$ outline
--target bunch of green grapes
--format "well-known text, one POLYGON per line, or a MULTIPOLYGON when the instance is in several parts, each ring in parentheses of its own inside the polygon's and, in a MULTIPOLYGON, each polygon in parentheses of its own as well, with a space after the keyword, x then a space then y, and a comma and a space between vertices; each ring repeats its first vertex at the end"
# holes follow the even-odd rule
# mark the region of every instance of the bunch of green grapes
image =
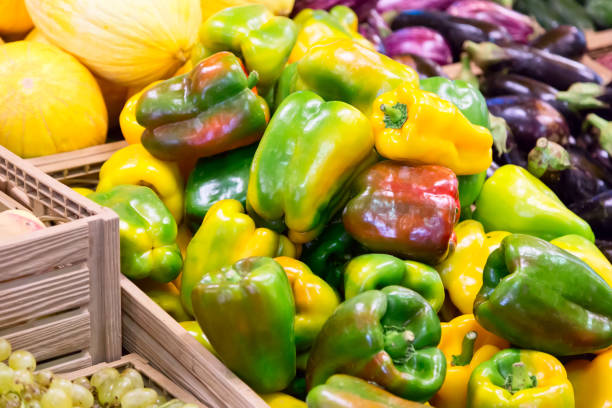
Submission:
POLYGON ((51 372, 46 370, 35 372, 36 360, 32 354, 24 350, 12 351, 10 343, 0 337, 0 408, 197 408, 196 404, 186 404, 176 399, 168 401, 153 389, 144 387, 144 382, 140 372, 129 367, 121 372, 113 368, 104 368, 94 374, 90 379, 83 377, 71 381, 57 377, 51 372))

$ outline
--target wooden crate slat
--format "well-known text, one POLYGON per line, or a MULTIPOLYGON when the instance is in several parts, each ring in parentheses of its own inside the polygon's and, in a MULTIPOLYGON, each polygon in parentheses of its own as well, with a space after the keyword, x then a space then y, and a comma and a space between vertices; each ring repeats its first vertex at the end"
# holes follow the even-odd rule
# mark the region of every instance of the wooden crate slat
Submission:
POLYGON ((45 360, 55 357, 77 352, 88 348, 91 340, 90 331, 90 312, 82 308, 73 311, 60 314, 6 329, 0 330, 0 337, 6 338, 12 345, 14 349, 25 349, 33 353, 37 360, 45 360))
POLYGON ((80 352, 75 354, 63 357, 45 362, 37 366, 37 371, 46 370, 50 370, 56 373, 61 373, 70 372, 92 366, 92 360, 91 355, 87 352, 80 352))
POLYGON ((591 51, 597 50, 602 48, 606 48, 612 46, 612 29, 606 29, 608 30, 595 31, 591 31, 585 32, 586 41, 588 50, 591 51))
POLYGON ((90 285, 89 269, 82 264, 58 270, 51 271, 40 275, 30 276, 0 284, 0 299, 2 299, 2 312, 0 316, 0 328, 25 322, 25 321, 72 309, 89 303, 90 285))

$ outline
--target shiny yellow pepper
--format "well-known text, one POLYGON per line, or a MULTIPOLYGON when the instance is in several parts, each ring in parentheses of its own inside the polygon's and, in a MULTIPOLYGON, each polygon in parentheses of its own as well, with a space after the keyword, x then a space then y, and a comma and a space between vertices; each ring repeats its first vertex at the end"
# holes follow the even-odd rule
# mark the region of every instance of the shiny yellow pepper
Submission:
POLYGON ((141 144, 132 144, 117 151, 105 162, 100 171, 100 179, 96 192, 105 192, 118 185, 141 185, 151 188, 163 202, 173 216, 178 225, 181 221, 183 216, 184 196, 184 181, 177 164, 160 160, 151 155, 141 144))
POLYGON ((455 228, 457 239, 457 245, 454 252, 443 262, 435 267, 439 272, 445 287, 453 304, 464 314, 472 313, 474 301, 482 285, 483 279, 483 269, 490 253, 499 246, 503 238, 511 234, 504 231, 493 231, 486 234, 481 223, 473 220, 467 220, 458 224, 455 228))
POLYGON ((308 408, 306 403, 291 396, 286 394, 276 392, 278 393, 264 394, 259 396, 272 408, 308 408))
POLYGON ((307 265, 300 261, 292 258, 283 256, 274 259, 283 267, 293 291, 296 310, 295 323, 295 334, 296 348, 298 353, 309 349, 324 324, 333 313, 340 302, 338 295, 323 279, 313 273, 307 265))
POLYGON ((484 127, 472 124, 455 105, 437 96, 436 94, 416 89, 412 83, 405 83, 397 88, 378 97, 372 107, 371 121, 374 132, 376 149, 383 157, 416 165, 433 164, 448 167, 458 175, 470 175, 479 173, 488 169, 492 161, 492 136, 489 130, 484 127))
POLYGON ((612 348, 604 353, 597 356, 593 361, 583 360, 574 360, 566 364, 568 377, 574 388, 576 407, 581 408, 608 408, 612 407, 612 348))
POLYGON ((192 320, 183 321, 178 323, 195 339, 209 351, 218 357, 217 353, 213 348, 205 334, 204 334, 197 321, 192 320))
POLYGON ((612 287, 612 265, 608 260, 601 252, 594 243, 583 237, 578 235, 567 235, 554 239, 550 242, 560 248, 574 255, 579 258, 587 264, 597 273, 612 287))
POLYGON ((430 402, 437 408, 465 408, 467 399, 467 386, 472 371, 481 363, 490 359, 500 350, 509 347, 509 342, 489 332, 479 325, 472 314, 466 314, 455 318, 447 323, 441 323, 442 333, 438 347, 445 355, 447 362, 447 371, 445 380, 441 388, 430 402))
POLYGON ((121 130, 125 140, 130 144, 137 144, 141 142, 141 136, 145 129, 145 128, 138 123, 136 119, 136 105, 141 95, 148 90, 162 81, 155 81, 129 97, 124 106, 119 116, 119 122, 121 130))
POLYGON ((148 278, 136 281, 139 288, 143 290, 146 294, 175 320, 178 322, 186 321, 191 319, 189 315, 181 303, 179 290, 177 288, 172 282, 164 283, 157 282, 148 278))

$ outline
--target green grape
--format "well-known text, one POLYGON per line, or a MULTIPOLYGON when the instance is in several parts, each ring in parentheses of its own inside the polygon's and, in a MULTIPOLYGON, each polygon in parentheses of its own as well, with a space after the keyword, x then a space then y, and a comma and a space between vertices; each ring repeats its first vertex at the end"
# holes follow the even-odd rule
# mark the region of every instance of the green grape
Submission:
POLYGON ((157 392, 155 390, 148 388, 138 388, 130 391, 126 393, 121 399, 121 408, 143 408, 148 407, 152 405, 156 405, 157 396, 157 392))
POLYGON ((8 363, 11 368, 15 370, 26 369, 24 370, 34 371, 36 367, 36 361, 34 356, 29 352, 25 350, 16 350, 9 356, 8 363))
POLYGON ((8 359, 11 353, 11 346, 7 339, 1 338, 0 339, 0 362, 2 362, 8 359))
POLYGON ((174 399, 160 405, 159 408, 182 408, 184 404, 183 403, 183 402, 177 399, 174 399))
POLYGON ((34 384, 34 378, 32 372, 27 370, 21 369, 17 369, 19 370, 14 370, 14 379, 15 383, 19 385, 23 385, 25 387, 30 386, 34 384))
POLYGON ((68 397, 72 399, 72 393, 73 387, 71 381, 62 378, 56 377, 58 378, 54 378, 52 382, 51 381, 50 389, 57 388, 62 390, 68 397))
POLYGON ((42 408, 40 401, 36 400, 32 400, 27 402, 26 401, 25 408, 42 408))
POLYGON ((132 388, 143 388, 144 386, 144 382, 142 377, 140 373, 136 370, 132 368, 128 368, 123 371, 121 375, 123 377, 130 379, 130 380, 134 387, 132 388))
POLYGON ((10 367, 3 363, 0 363, 0 395, 8 393, 15 390, 14 371, 10 367))
POLYGON ((94 390, 89 380, 85 377, 80 377, 73 380, 73 384, 77 384, 81 386, 90 391, 94 390))
POLYGON ((39 400, 46 391, 45 387, 43 387, 40 385, 36 383, 32 383, 32 384, 27 385, 23 394, 23 399, 26 401, 39 400))
POLYGON ((128 392, 136 388, 132 382, 132 379, 125 377, 120 377, 114 384, 111 390, 111 399, 109 402, 112 404, 118 404, 123 396, 128 392))
POLYGON ((91 392, 86 388, 81 385, 73 383, 72 386, 72 399, 73 407, 86 408, 91 408, 94 403, 94 398, 91 392))
POLYGON ((104 368, 93 374, 90 380, 91 385, 96 389, 100 388, 105 381, 109 379, 117 379, 120 375, 118 371, 114 368, 104 368))
POLYGON ((35 382, 41 386, 46 388, 50 386, 51 382, 53 381, 54 375, 51 371, 47 370, 44 370, 37 372, 34 374, 34 378, 35 382))
POLYGON ((70 397, 60 388, 51 388, 41 397, 41 408, 72 408, 72 401, 70 397))
POLYGON ((197 408, 199 407, 195 404, 189 403, 190 404, 186 404, 181 408, 197 408))
POLYGON ((0 407, 5 408, 20 408, 22 403, 21 399, 17 393, 10 392, 10 393, 5 394, 0 397, 0 407))
POLYGON ((158 395, 156 402, 157 405, 161 405, 166 403, 167 402, 167 398, 163 395, 159 394, 158 395))
MULTIPOLYGON (((109 377, 100 385, 96 388, 98 401, 100 402, 100 405, 104 406, 108 404, 112 399, 111 395, 112 389, 116 381, 118 381, 118 378, 109 377)), ((93 386, 93 376, 91 380, 93 386)))

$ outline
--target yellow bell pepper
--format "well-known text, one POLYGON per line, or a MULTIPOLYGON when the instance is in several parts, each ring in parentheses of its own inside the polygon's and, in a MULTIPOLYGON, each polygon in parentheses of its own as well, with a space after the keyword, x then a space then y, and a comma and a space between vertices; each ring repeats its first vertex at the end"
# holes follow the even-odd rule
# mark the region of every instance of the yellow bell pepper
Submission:
POLYGON ((391 91, 381 95, 373 102, 371 120, 374 132, 376 149, 383 157, 416 165, 425 164, 438 164, 449 168, 459 175, 469 175, 479 173, 488 169, 492 161, 492 136, 489 130, 484 127, 472 124, 454 104, 439 97, 436 94, 416 89, 412 83, 406 83, 391 91))
POLYGON ((201 4, 203 21, 205 21, 212 15, 226 8, 237 6, 240 6, 252 4, 262 4, 275 14, 285 16, 289 15, 293 9, 294 3, 295 0, 201 0, 201 4))
POLYGON ((81 187, 73 187, 72 190, 84 196, 88 196, 90 194, 94 192, 92 189, 81 187))
POLYGON ((125 140, 130 144, 137 144, 141 142, 141 136, 145 129, 145 128, 138 123, 136 119, 136 105, 141 95, 148 90, 162 81, 155 81, 129 97, 124 106, 119 116, 119 122, 121 130, 125 140))
MULTIPOLYGON (((188 226, 183 222, 178 228, 176 241, 178 245, 182 256, 185 260, 187 247, 193 237, 191 231, 188 226)), ((178 277, 172 282, 180 292, 181 286, 182 270, 178 277)))
POLYGON ((174 319, 178 322, 182 322, 191 319, 189 315, 181 303, 179 290, 177 288, 172 282, 164 283, 157 282, 147 278, 136 281, 136 284, 156 303, 174 319))
POLYGON ((568 377, 574 388, 575 398, 577 408, 608 408, 612 407, 612 348, 604 353, 598 355, 593 361, 583 360, 574 360, 566 364, 566 368, 568 377))
POLYGON ((205 334, 204 334, 197 321, 193 320, 189 320, 180 322, 179 323, 187 332, 209 351, 218 357, 217 353, 213 348, 205 334))
POLYGON ((551 243, 572 254, 579 258, 587 264, 609 284, 612 288, 612 265, 597 247, 597 246, 587 239, 578 235, 567 235, 552 240, 551 243))
POLYGON ((447 323, 441 323, 442 333, 438 347, 445 355, 447 362, 447 371, 445 380, 441 388, 431 401, 436 408, 465 408, 467 400, 467 388, 469 379, 472 372, 479 364, 490 359, 500 350, 509 347, 509 343, 505 340, 486 330, 477 322, 472 314, 466 314, 455 318, 447 323))
POLYGON ((296 311, 295 322, 295 340, 298 353, 302 352, 310 348, 323 325, 333 313, 340 302, 338 295, 323 279, 313 273, 307 265, 300 261, 289 257, 278 257, 274 259, 283 267, 293 291, 296 311))
POLYGON ((286 394, 276 392, 278 393, 263 394, 259 396, 272 408, 308 408, 306 403, 291 396, 286 394))
POLYGON ((436 266, 451 300, 456 307, 464 314, 472 313, 474 301, 483 283, 483 269, 490 253, 499 246, 503 238, 511 233, 503 231, 493 231, 486 234, 481 223, 473 220, 467 220, 458 224, 455 228, 457 239, 457 245, 454 252, 443 262, 436 266))
POLYGON ((100 171, 100 179, 96 192, 105 192, 118 185, 140 185, 149 187, 157 194, 173 216, 178 225, 181 221, 183 216, 184 196, 184 181, 177 164, 173 162, 165 162, 154 157, 140 144, 132 144, 115 152, 104 164, 100 171))

